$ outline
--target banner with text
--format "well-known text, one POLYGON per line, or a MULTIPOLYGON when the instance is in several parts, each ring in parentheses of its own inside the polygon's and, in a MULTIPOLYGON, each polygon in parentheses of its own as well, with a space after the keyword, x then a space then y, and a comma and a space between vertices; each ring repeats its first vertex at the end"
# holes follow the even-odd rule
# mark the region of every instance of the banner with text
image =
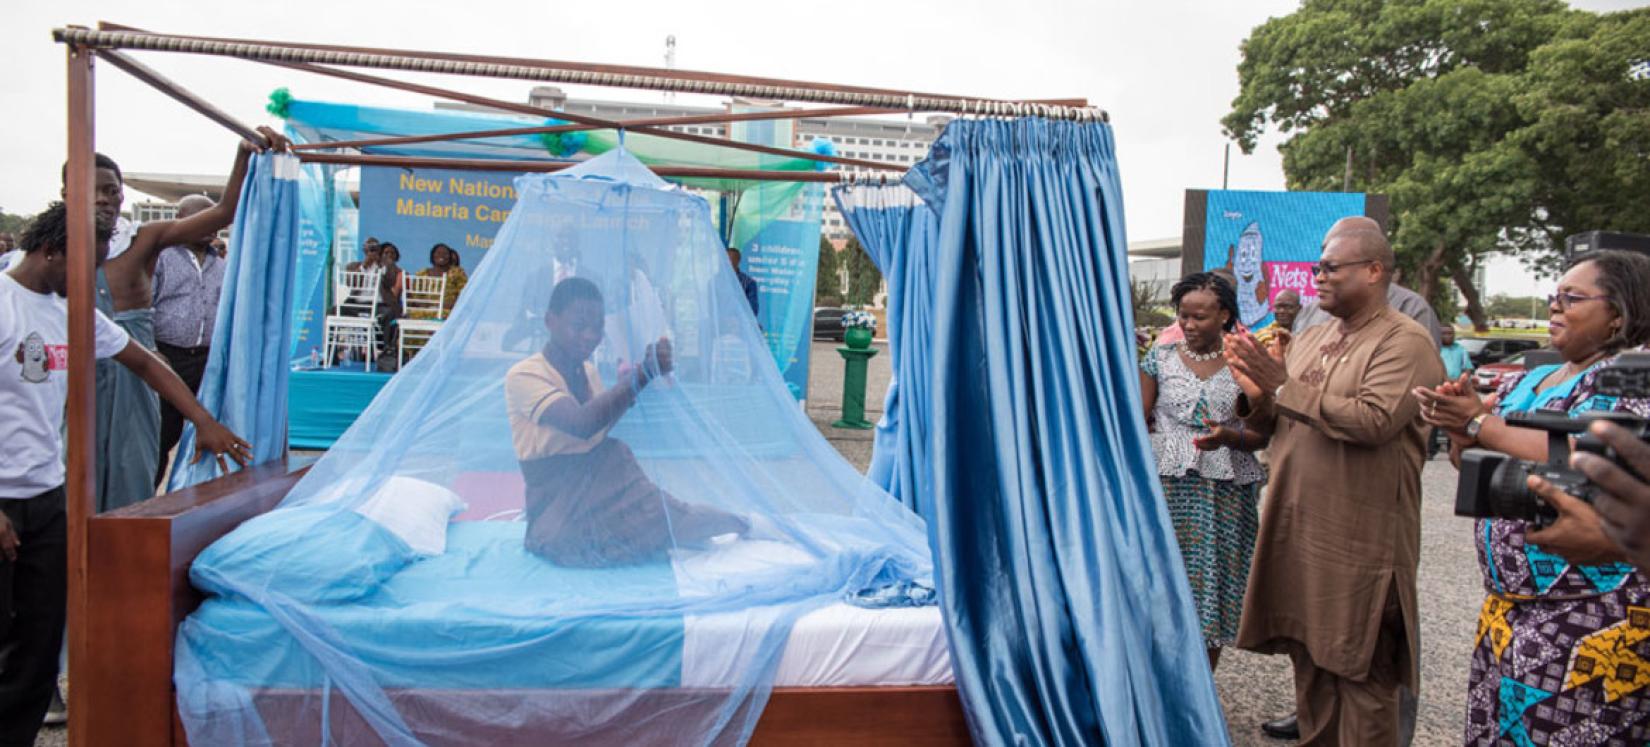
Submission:
POLYGON ((1361 193, 1336 193, 1212 190, 1207 193, 1203 254, 1205 271, 1226 267, 1236 276, 1240 322, 1253 330, 1272 323, 1272 301, 1284 290, 1296 290, 1304 303, 1317 297, 1312 268, 1320 256, 1322 239, 1332 225, 1341 218, 1365 214, 1365 195, 1361 193))
POLYGON ((814 288, 817 269, 823 194, 823 186, 816 183, 808 185, 796 196, 789 212, 769 222, 742 249, 744 269, 759 286, 758 320, 773 355, 792 394, 801 400, 807 396, 814 288))
POLYGON ((323 326, 327 303, 325 279, 328 271, 328 256, 333 247, 335 213, 333 207, 331 184, 333 167, 317 164, 305 164, 301 167, 299 199, 300 213, 299 246, 295 271, 292 335, 289 350, 289 364, 301 367, 317 366, 322 344, 323 326))
POLYGON ((368 237, 395 244, 401 255, 400 266, 411 273, 428 267, 430 251, 439 242, 457 251, 466 270, 474 270, 516 202, 515 172, 487 172, 438 169, 411 169, 388 167, 364 167, 361 173, 359 235, 363 241, 368 237))
MULTIPOLYGON (((743 269, 759 286, 759 310, 757 316, 773 356, 793 396, 805 400, 808 391, 811 342, 812 310, 823 204, 822 185, 768 182, 748 187, 739 196, 739 214, 733 218, 732 242, 741 249, 743 269)), ((730 124, 730 136, 737 141, 783 147, 793 147, 794 123, 789 120, 758 120, 730 124)), ((736 105, 734 112, 759 111, 762 107, 736 105)))

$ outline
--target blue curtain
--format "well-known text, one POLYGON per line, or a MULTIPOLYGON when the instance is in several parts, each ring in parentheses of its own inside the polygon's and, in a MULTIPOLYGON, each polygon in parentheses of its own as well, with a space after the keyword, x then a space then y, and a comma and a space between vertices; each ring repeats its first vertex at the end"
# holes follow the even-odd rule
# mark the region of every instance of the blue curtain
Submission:
MULTIPOLYGON (((228 246, 228 259, 209 358, 197 399, 223 424, 252 444, 254 465, 282 458, 286 448, 289 339, 293 325, 294 287, 299 250, 299 163, 295 156, 272 154, 255 155, 250 164, 228 246)), ((208 458, 194 465, 195 433, 192 424, 186 428, 169 485, 174 491, 221 475, 215 460, 208 458)))
POLYGON ((938 227, 936 215, 902 185, 884 186, 854 185, 835 188, 832 193, 840 212, 884 277, 888 287, 887 316, 890 365, 893 373, 884 403, 883 415, 874 433, 872 458, 867 474, 870 479, 907 506, 922 513, 927 509, 918 505, 918 497, 933 495, 926 479, 929 410, 928 381, 931 370, 933 260, 932 253, 938 227))
POLYGON ((928 381, 932 509, 926 511, 957 676, 976 739, 985 744, 1225 744, 1228 736, 1205 657, 1204 643, 1142 422, 1126 258, 1122 199, 1111 128, 1102 122, 954 121, 905 181, 937 214, 939 230, 932 252, 932 368, 928 381))

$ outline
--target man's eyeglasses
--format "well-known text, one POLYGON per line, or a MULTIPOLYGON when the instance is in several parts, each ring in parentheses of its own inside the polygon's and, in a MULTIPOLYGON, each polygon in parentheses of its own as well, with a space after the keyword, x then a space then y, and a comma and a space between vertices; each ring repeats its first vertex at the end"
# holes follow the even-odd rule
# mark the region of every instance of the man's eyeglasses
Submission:
POLYGON ((1610 297, 1603 295, 1591 296, 1566 292, 1560 292, 1546 296, 1549 307, 1556 305, 1563 311, 1567 311, 1577 303, 1588 301, 1606 300, 1610 297))
POLYGON ((1362 265, 1373 264, 1377 260, 1360 260, 1354 261, 1337 263, 1326 261, 1321 261, 1313 265, 1313 271, 1315 276, 1328 276, 1334 274, 1343 268, 1362 265))

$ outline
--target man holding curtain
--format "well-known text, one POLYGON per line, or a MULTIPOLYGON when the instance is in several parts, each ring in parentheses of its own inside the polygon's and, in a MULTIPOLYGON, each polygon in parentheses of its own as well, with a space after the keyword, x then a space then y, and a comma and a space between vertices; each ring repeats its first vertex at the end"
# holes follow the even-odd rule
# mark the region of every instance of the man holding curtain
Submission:
MULTIPOLYGON (((154 350, 153 280, 160 252, 167 247, 210 238, 233 221, 251 153, 270 147, 285 151, 289 141, 265 126, 258 128, 266 143, 240 142, 222 200, 208 208, 179 219, 148 222, 123 234, 117 226, 106 263, 98 270, 96 303, 98 307, 144 348, 154 350)), ((97 508, 100 513, 149 499, 155 494, 161 424, 159 398, 135 374, 106 360, 97 365, 97 508)), ((124 199, 123 176, 117 163, 103 154, 95 154, 95 209, 99 217, 115 225, 124 199)))
POLYGON ((1239 405, 1250 427, 1271 434, 1272 483, 1265 501, 1237 645, 1261 653, 1288 653, 1294 662, 1300 743, 1320 745, 1397 745, 1400 741, 1399 690, 1418 689, 1416 576, 1419 557, 1421 472, 1427 431, 1411 389, 1443 381, 1442 365, 1430 332, 1386 302, 1395 260, 1389 244, 1373 220, 1345 218, 1329 230, 1316 271, 1320 308, 1335 317, 1265 351, 1248 335, 1229 335, 1225 354, 1246 395, 1239 405))

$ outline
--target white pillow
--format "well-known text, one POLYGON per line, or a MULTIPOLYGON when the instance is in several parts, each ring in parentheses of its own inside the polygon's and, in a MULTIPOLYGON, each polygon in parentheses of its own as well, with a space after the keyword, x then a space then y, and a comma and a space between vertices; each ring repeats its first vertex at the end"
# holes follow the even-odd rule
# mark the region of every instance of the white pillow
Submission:
POLYGON ((451 517, 468 507, 457 494, 442 486, 415 478, 393 475, 369 498, 353 509, 364 516, 375 521, 407 543, 413 551, 423 556, 436 556, 444 553, 446 544, 446 530, 451 517))

